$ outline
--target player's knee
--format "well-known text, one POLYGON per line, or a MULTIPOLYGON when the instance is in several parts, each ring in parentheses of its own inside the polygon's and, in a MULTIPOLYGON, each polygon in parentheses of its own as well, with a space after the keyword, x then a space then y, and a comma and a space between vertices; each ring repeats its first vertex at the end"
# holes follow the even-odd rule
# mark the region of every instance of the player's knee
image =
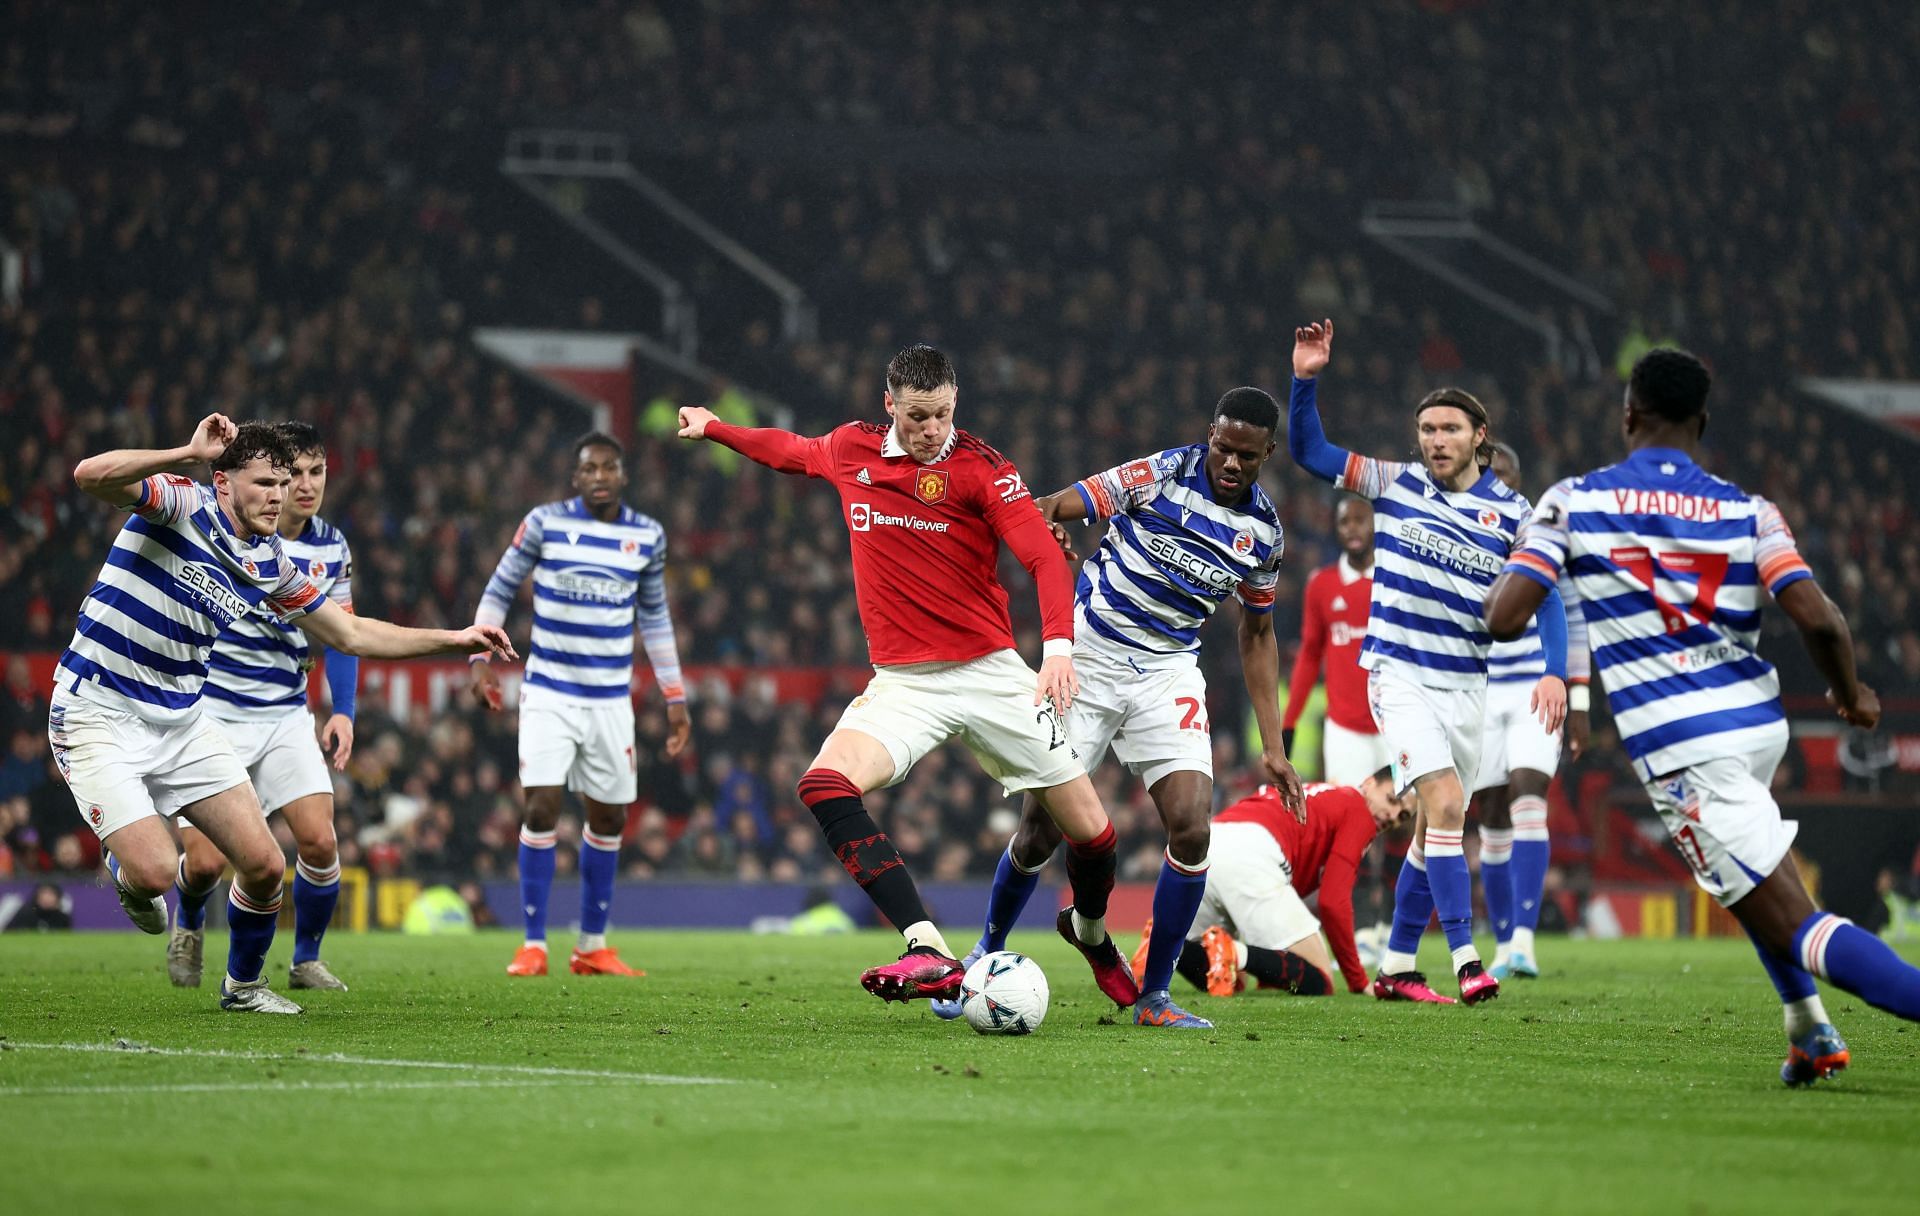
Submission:
POLYGON ((200 890, 217 880, 226 865, 226 858, 205 836, 191 835, 187 839, 180 870, 189 889, 200 890))
POLYGON ((1056 850, 1062 838, 1060 831, 1036 804, 1029 802, 1028 811, 1022 817, 1013 837, 1010 848, 1013 859, 1023 869, 1031 871, 1043 866, 1056 850))
POLYGON ((561 798, 558 789, 544 788, 527 792, 525 827, 536 832, 549 832, 556 828, 561 809, 561 798))
POLYGON ((248 887, 257 889, 280 884, 284 879, 286 864, 284 856, 270 838, 265 845, 243 851, 241 855, 232 859, 239 879, 248 887))
POLYGON ((309 825, 296 833, 296 847, 300 861, 312 869, 325 870, 330 868, 338 861, 337 840, 333 824, 329 817, 309 825))
POLYGON ((1192 817, 1171 818, 1167 826, 1169 853, 1175 860, 1188 865, 1197 864, 1207 858, 1210 842, 1210 822, 1203 813, 1192 817))
POLYGON ((135 856, 131 855, 117 857, 122 885, 135 892, 148 895, 160 893, 172 886, 176 875, 177 857, 170 849, 135 856))

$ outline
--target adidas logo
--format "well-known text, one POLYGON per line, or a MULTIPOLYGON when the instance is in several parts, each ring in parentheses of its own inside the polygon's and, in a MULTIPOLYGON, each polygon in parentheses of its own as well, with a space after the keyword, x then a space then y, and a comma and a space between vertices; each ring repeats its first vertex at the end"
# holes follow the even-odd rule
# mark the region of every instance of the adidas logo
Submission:
POLYGON ((868 469, 863 467, 856 476, 855 480, 860 484, 871 486, 872 480, 868 469))

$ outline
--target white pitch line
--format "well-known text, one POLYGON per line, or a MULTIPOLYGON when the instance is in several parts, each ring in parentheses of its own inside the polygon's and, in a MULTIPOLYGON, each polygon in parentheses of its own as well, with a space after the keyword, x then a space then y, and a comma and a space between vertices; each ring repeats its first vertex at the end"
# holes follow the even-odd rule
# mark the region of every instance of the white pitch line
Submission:
POLYGON ((499 1079, 455 1079, 424 1081, 294 1081, 129 1085, 0 1087, 0 1098, 78 1095, 116 1095, 266 1091, 274 1092, 347 1090, 374 1091, 560 1087, 582 1083, 585 1079, 499 1079))
POLYGON ((521 1065, 363 1057, 334 1053, 282 1053, 158 1047, 121 1040, 114 1043, 41 1043, 0 1040, 0 1051, 12 1049, 63 1051, 134 1056, 150 1055, 295 1063, 308 1062, 353 1066, 428 1069, 467 1072, 494 1072, 523 1076, 609 1080, 643 1084, 678 1085, 727 1085, 739 1083, 735 1078, 728 1078, 521 1065))

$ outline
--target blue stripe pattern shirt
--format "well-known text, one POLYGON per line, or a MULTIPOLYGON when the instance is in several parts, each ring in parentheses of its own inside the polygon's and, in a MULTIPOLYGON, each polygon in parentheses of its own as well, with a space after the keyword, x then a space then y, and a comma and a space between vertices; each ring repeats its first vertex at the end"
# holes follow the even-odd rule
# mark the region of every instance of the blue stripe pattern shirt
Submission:
POLYGON ((240 619, 266 614, 290 622, 319 608, 326 599, 298 565, 287 558, 279 536, 241 537, 219 508, 213 488, 170 473, 141 482, 132 515, 116 536, 96 581, 82 603, 75 633, 59 662, 56 682, 79 696, 165 726, 186 722, 198 715, 212 651, 218 636, 240 619))
POLYGON ((1085 563, 1076 587, 1081 643, 1132 657, 1147 655, 1190 655, 1198 650, 1198 630, 1231 593, 1248 612, 1271 613, 1285 541, 1274 504, 1256 482, 1238 505, 1216 503, 1205 465, 1208 447, 1205 443, 1167 450, 1118 466, 1075 484, 1090 519, 1112 520, 1100 547, 1085 563))
POLYGON ((1467 689, 1485 686, 1492 638, 1485 628, 1482 606, 1486 593, 1501 570, 1530 507, 1526 499, 1488 472, 1465 491, 1449 491, 1436 484, 1423 464, 1388 461, 1350 454, 1335 484, 1373 501, 1376 517, 1376 564, 1367 634, 1359 664, 1371 671, 1398 669, 1409 678, 1431 687, 1467 689))
MULTIPOLYGON (((208 678, 204 688, 208 712, 221 720, 244 721, 262 709, 304 708, 307 698, 308 674, 314 665, 312 650, 303 632, 271 614, 254 612, 240 618, 220 634, 210 657, 208 678)), ((316 515, 296 538, 281 538, 283 553, 327 598, 351 612, 351 555, 346 539, 339 530, 316 515)))
MULTIPOLYGON (((602 704, 631 695, 636 623, 651 655, 664 644, 664 654, 673 654, 673 630, 665 589, 666 536, 660 522, 623 505, 614 521, 595 518, 580 497, 535 507, 524 519, 486 588, 477 621, 500 623, 529 575, 533 584, 533 619, 522 690, 522 704, 602 704)), ((680 696, 678 667, 666 672, 657 660, 654 671, 670 701, 680 696)))
POLYGON ((1710 759, 1741 757, 1784 744, 1788 734, 1776 672, 1757 652, 1763 587, 1776 596, 1793 582, 1812 577, 1775 505, 1705 471, 1680 450, 1648 448, 1615 465, 1560 482, 1547 492, 1522 535, 1509 570, 1550 586, 1564 574, 1582 599, 1596 670, 1601 675, 1622 741, 1644 779, 1661 778, 1710 759))

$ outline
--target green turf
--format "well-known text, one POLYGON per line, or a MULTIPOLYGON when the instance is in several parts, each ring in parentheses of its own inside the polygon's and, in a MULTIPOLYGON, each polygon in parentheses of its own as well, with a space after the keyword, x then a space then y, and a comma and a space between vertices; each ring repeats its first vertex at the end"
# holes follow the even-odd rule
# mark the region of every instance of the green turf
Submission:
MULTIPOLYGON (((221 1014, 212 991, 169 988, 159 940, 128 934, 0 937, 0 1212, 320 1211, 367 1212, 857 1212, 872 1208, 941 1213, 1444 1211, 1579 1213, 1915 1212, 1920 1174, 1920 1032, 1836 992, 1827 1002, 1854 1050, 1854 1068, 1810 1092, 1785 1091, 1775 1076, 1784 1045, 1775 998, 1744 943, 1542 942, 1547 974, 1476 1010, 1258 994, 1189 1002, 1220 1025, 1214 1032, 1157 1031, 1110 1023, 1081 962, 1049 934, 1024 934, 1056 990, 1047 1025, 1030 1039, 986 1039, 914 1007, 883 1006, 852 983, 858 968, 892 954, 897 938, 794 939, 725 934, 617 934, 626 955, 653 971, 651 979, 510 981, 500 972, 515 943, 505 934, 438 940, 336 934, 327 955, 353 992, 312 995, 301 1019, 221 1014), (498 1070, 401 1068, 318 1059, 324 1055, 724 1078, 729 1085, 679 1085, 498 1070), (27 1044, 112 1044, 117 1040, 228 1056, 50 1050, 27 1044)), ((281 942, 270 973, 284 986, 287 944, 281 942)))

